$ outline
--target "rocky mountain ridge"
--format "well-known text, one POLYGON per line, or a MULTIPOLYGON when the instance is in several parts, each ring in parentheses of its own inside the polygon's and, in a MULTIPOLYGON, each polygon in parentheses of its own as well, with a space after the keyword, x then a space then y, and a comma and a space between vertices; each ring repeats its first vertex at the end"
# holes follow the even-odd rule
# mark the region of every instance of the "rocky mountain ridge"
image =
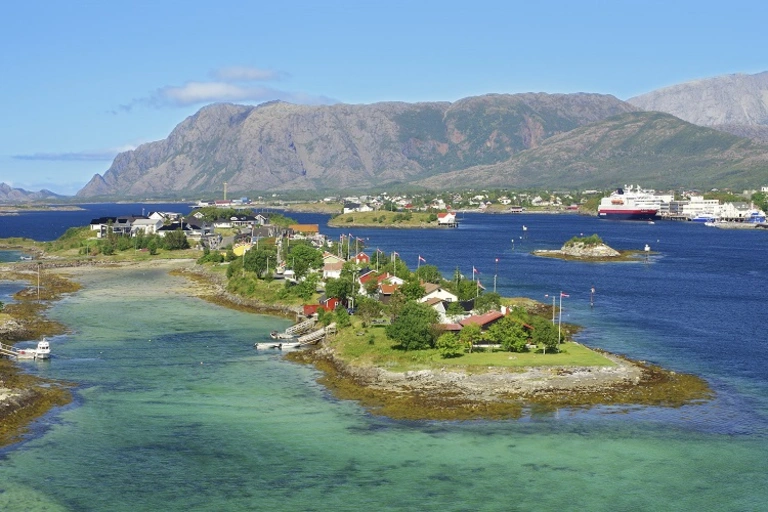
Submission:
POLYGON ((191 194, 219 194, 226 187, 230 192, 248 194, 276 191, 370 190, 381 186, 410 185, 439 189, 478 186, 603 188, 610 184, 639 181, 653 187, 755 187, 768 181, 768 72, 754 75, 729 75, 664 88, 623 102, 612 96, 595 94, 490 94, 449 102, 402 103, 389 102, 366 105, 307 106, 274 101, 257 106, 218 104, 207 106, 178 125, 167 138, 119 154, 104 175, 96 175, 77 195, 84 198, 180 197, 191 194))
POLYGON ((537 146, 550 137, 636 108, 609 95, 585 94, 558 95, 540 94, 499 95, 491 94, 448 103, 380 103, 369 105, 306 106, 278 102, 257 106, 219 104, 205 107, 178 125, 166 139, 140 146, 134 150, 119 154, 103 176, 97 175, 78 193, 79 197, 110 196, 150 196, 157 193, 209 192, 223 189, 225 181, 229 191, 360 189, 396 183, 406 183, 451 170, 501 162, 518 153, 537 146))
POLYGON ((21 188, 14 188, 3 182, 0 185, 0 204, 14 204, 50 200, 60 200, 66 197, 45 189, 35 192, 27 191, 21 188))

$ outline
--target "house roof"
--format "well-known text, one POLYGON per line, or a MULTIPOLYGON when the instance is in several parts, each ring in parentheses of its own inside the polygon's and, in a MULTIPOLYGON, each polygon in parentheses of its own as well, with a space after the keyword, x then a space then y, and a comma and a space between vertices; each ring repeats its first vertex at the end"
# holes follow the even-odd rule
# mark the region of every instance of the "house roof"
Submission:
POLYGON ((437 214, 438 218, 445 218, 449 216, 455 216, 455 214, 450 212, 442 212, 444 213, 439 213, 437 214))
POLYGON ((432 283, 426 283, 422 282, 421 284, 425 291, 425 295, 427 295, 431 293, 440 289, 442 287, 438 284, 432 283))
POLYGON ((396 291, 400 286, 396 284, 382 283, 380 286, 381 293, 385 295, 390 295, 396 291))
POLYGON ((444 324, 437 324, 436 328, 446 331, 459 331, 462 329, 462 325, 455 323, 448 323, 444 324))
POLYGON ((424 303, 430 306, 433 306, 444 301, 442 299, 435 297, 433 298, 429 299, 424 303))
POLYGON ((461 326, 466 326, 472 324, 476 324, 482 327, 487 325, 505 316, 499 311, 491 311, 481 315, 474 315, 470 317, 460 321, 461 326))
POLYGON ((338 262, 333 262, 331 263, 327 263, 323 266, 323 270, 327 271, 340 270, 343 268, 344 263, 338 262))
POLYGON ((306 233, 319 233, 319 228, 318 224, 293 224, 288 227, 295 232, 306 233))

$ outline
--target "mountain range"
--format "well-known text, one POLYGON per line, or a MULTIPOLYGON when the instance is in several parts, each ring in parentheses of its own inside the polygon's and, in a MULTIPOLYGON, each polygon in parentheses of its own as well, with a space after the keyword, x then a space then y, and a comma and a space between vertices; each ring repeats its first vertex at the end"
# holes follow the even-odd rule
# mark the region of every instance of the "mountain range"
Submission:
POLYGON ((119 154, 104 175, 97 175, 76 195, 81 198, 175 197, 218 193, 225 188, 234 193, 282 191, 370 190, 381 186, 404 185, 439 189, 484 186, 581 188, 610 187, 632 181, 655 187, 715 187, 752 188, 768 183, 768 72, 754 75, 730 75, 676 85, 623 101, 606 94, 490 94, 449 102, 413 103, 391 102, 362 105, 307 106, 274 101, 257 106, 222 104, 208 105, 179 124, 168 137, 119 154))
POLYGON ((55 193, 45 189, 35 192, 28 191, 21 188, 14 188, 7 184, 0 181, 0 204, 17 203, 25 203, 35 201, 42 201, 51 200, 58 201, 66 198, 67 197, 55 193))

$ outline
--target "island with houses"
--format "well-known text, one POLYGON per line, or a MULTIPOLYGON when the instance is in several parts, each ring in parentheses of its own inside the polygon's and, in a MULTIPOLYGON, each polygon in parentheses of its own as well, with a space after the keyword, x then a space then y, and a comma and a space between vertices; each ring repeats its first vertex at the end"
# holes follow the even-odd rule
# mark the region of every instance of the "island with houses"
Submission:
MULTIPOLYGON (((324 372, 323 382, 340 397, 358 400, 375 412, 397 418, 479 418, 518 417, 531 407, 574 407, 622 404, 680 405, 708 398, 712 394, 704 381, 694 376, 679 374, 583 346, 574 339, 579 327, 555 322, 555 308, 526 298, 502 297, 457 271, 447 279, 421 256, 415 269, 409 268, 396 252, 370 251, 358 237, 343 235, 337 240, 323 235, 317 225, 300 224, 279 213, 262 214, 205 206, 186 216, 168 212, 154 212, 144 216, 94 218, 89 225, 68 230, 59 240, 42 244, 14 241, 15 247, 34 252, 35 260, 8 264, 4 269, 6 277, 32 282, 42 269, 46 280, 60 281, 62 290, 77 290, 62 274, 69 268, 86 266, 106 272, 114 265, 164 265, 195 283, 195 295, 218 304, 247 311, 281 315, 308 326, 306 333, 315 333, 313 341, 286 356, 295 361, 312 364, 324 372)), ((0 330, 5 344, 30 338, 30 325, 36 325, 35 336, 65 333, 68 327, 43 323, 34 314, 22 315, 20 306, 7 307, 0 330)), ((28 291, 18 297, 20 305, 35 298, 28 291)), ((15 395, 7 390, 4 403, 15 395)), ((55 293, 43 300, 57 300, 55 293)), ((289 340, 293 333, 281 333, 289 340)))

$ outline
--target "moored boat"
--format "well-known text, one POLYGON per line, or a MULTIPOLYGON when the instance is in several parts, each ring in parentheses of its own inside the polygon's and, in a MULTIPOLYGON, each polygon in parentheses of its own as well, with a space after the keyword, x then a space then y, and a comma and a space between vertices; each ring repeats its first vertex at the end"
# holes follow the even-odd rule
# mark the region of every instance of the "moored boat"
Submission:
POLYGON ((30 359, 39 360, 50 359, 51 353, 49 342, 44 337, 34 349, 19 349, 17 353, 18 359, 30 359))
POLYGON ((659 207, 659 199, 650 191, 643 190, 639 187, 634 187, 630 185, 618 189, 602 199, 598 207, 598 216, 601 218, 621 220, 652 220, 656 218, 659 207))
POLYGON ((299 348, 302 345, 298 342, 281 342, 277 343, 273 342, 268 342, 266 343, 255 343, 254 348, 261 350, 267 349, 282 350, 287 350, 299 348))

